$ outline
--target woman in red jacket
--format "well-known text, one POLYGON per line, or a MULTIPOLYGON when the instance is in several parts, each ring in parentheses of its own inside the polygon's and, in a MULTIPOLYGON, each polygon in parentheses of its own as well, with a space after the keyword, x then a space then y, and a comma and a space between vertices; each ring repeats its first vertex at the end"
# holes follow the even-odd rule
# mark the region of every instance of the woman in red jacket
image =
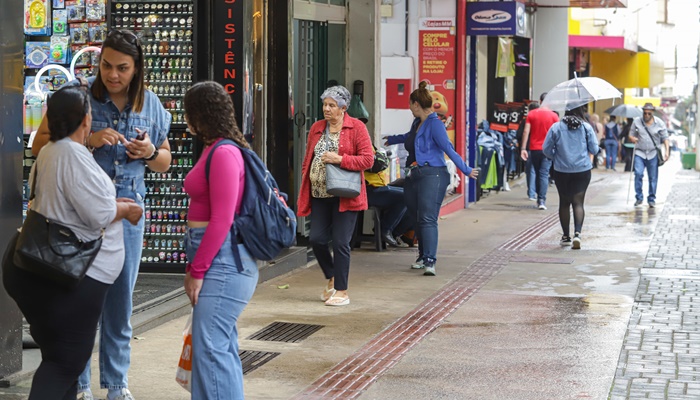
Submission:
POLYGON ((360 121, 347 115, 346 111, 351 98, 349 91, 344 86, 334 86, 329 88, 322 94, 324 119, 312 124, 308 135, 306 151, 302 167, 302 179, 298 202, 298 216, 311 216, 310 241, 315 256, 328 282, 321 297, 327 306, 344 306, 350 304, 347 291, 351 248, 350 243, 354 230, 358 212, 368 208, 365 185, 361 185, 361 194, 353 198, 341 198, 326 193, 326 164, 337 164, 343 169, 361 172, 361 182, 364 182, 363 171, 373 165, 373 150, 371 140, 365 125, 360 121), (329 244, 332 240, 334 253, 331 255, 329 244))

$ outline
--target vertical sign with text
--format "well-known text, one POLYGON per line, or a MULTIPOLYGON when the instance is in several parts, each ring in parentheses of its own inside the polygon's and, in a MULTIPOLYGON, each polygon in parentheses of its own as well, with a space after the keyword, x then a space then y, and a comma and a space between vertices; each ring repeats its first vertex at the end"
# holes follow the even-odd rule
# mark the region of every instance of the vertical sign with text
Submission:
POLYGON ((243 32, 243 21, 244 13, 242 0, 218 0, 213 3, 212 47, 213 51, 213 79, 223 85, 225 89, 232 97, 236 113, 236 117, 240 125, 243 120, 242 110, 243 102, 243 71, 244 65, 242 61, 244 45, 243 32))
POLYGON ((422 18, 419 22, 419 81, 427 81, 433 98, 433 109, 445 124, 450 141, 455 144, 454 114, 455 100, 455 83, 456 75, 455 71, 456 55, 455 49, 456 33, 455 18, 422 18))

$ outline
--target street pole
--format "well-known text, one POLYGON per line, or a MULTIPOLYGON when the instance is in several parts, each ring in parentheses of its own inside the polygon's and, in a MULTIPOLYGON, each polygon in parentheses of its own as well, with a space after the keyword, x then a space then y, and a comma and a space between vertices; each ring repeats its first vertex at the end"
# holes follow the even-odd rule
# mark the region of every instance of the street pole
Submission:
POLYGON ((695 118, 694 130, 690 131, 690 145, 695 148, 695 170, 700 172, 700 141, 697 139, 700 135, 700 121, 698 120, 700 116, 700 107, 698 107, 698 103, 700 103, 700 43, 698 49, 698 60, 696 64, 696 72, 698 75, 698 80, 696 85, 695 106, 696 113, 695 118))

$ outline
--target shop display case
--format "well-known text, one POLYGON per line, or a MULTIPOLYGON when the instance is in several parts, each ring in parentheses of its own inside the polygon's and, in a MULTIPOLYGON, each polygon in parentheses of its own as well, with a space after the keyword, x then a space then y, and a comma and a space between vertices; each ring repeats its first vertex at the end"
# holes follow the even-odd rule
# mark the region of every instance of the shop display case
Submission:
POLYGON ((183 188, 184 177, 194 165, 196 152, 194 140, 186 131, 183 101, 185 92, 192 84, 195 74, 195 38, 196 4, 191 1, 114 1, 110 4, 109 13, 110 28, 132 30, 142 41, 144 55, 146 87, 158 96, 166 110, 173 115, 169 136, 172 158, 172 164, 169 171, 162 173, 153 172, 146 168, 145 226, 142 259, 142 270, 157 271, 184 271, 186 260, 184 241, 189 200, 183 188))

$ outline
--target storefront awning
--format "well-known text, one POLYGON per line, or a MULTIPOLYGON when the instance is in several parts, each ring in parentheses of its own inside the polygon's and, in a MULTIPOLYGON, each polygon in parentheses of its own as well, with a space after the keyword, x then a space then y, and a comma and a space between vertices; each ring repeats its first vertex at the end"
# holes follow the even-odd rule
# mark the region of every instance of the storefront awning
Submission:
POLYGON ((590 50, 607 50, 611 51, 620 50, 626 50, 632 52, 637 52, 638 48, 637 43, 629 39, 625 41, 625 37, 621 36, 579 35, 569 35, 569 47, 590 50))
POLYGON ((617 88, 649 88, 663 83, 664 77, 664 67, 663 60, 657 55, 650 53, 633 53, 626 51, 615 51, 591 50, 589 58, 590 68, 590 76, 595 76, 604 79, 617 88))
POLYGON ((627 6, 628 0, 529 0, 525 1, 526 6, 539 7, 569 7, 592 8, 602 8, 613 7, 626 8, 627 6))

